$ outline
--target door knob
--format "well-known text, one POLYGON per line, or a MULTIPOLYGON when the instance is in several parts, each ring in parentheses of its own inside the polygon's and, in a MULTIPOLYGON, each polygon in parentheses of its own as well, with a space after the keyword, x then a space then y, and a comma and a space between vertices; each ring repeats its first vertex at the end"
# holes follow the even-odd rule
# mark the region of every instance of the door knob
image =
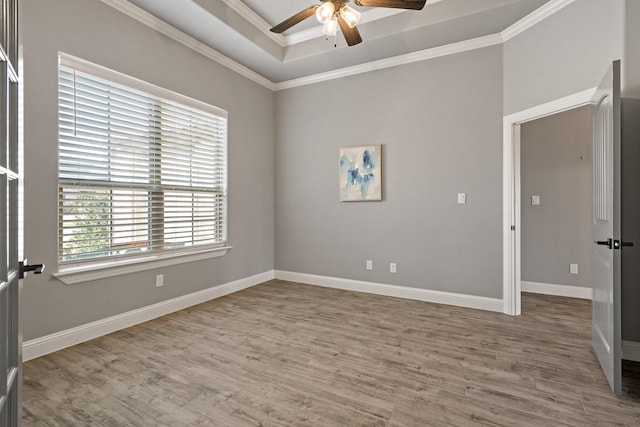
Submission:
POLYGON ((27 259, 19 262, 19 279, 23 279, 26 275, 27 272, 32 272, 35 274, 41 274, 45 269, 45 264, 27 264, 27 259))

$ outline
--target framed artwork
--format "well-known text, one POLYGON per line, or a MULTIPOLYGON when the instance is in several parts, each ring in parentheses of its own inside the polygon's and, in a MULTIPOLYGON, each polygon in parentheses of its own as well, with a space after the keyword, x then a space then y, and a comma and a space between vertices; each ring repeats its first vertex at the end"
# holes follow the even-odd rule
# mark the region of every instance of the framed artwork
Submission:
POLYGON ((382 200, 382 166, 381 145, 370 145, 368 146, 352 147, 340 148, 339 163, 340 170, 339 180, 340 201, 378 201, 382 200))

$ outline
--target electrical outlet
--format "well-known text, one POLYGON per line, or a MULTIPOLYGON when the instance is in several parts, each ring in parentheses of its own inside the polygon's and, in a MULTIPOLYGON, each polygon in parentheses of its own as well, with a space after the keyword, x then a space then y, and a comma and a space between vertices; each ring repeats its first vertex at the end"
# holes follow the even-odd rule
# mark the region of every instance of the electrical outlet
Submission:
POLYGON ((366 263, 366 270, 373 270, 373 261, 371 260, 367 260, 366 263))
POLYGON ((578 274, 578 264, 570 264, 570 274, 578 274))
POLYGON ((163 274, 160 274, 156 275, 156 281, 155 283, 156 287, 162 287, 163 285, 163 274))
POLYGON ((392 263, 394 262, 390 263, 390 272, 392 273, 396 273, 397 270, 396 263, 392 263))

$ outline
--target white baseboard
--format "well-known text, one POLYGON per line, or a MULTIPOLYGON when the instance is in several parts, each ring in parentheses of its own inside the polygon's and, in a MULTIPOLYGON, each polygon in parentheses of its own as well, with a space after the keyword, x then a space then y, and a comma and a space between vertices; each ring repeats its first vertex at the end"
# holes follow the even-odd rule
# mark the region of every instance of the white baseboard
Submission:
POLYGON ((592 289, 589 287, 583 287, 553 284, 525 281, 521 281, 521 291, 526 292, 574 298, 587 299, 592 300, 592 289))
POLYGON ((293 272, 276 270, 275 277, 277 279, 327 287, 381 295, 457 306, 499 312, 503 312, 503 301, 500 299, 476 296, 401 286, 346 279, 293 272))
POLYGON ((622 359, 631 361, 640 362, 640 342, 628 341, 622 340, 622 359))
POLYGON ((206 289, 134 310, 41 337, 23 342, 23 361, 27 361, 122 329, 129 327, 220 297, 245 289, 270 280, 274 279, 274 270, 262 273, 206 289))

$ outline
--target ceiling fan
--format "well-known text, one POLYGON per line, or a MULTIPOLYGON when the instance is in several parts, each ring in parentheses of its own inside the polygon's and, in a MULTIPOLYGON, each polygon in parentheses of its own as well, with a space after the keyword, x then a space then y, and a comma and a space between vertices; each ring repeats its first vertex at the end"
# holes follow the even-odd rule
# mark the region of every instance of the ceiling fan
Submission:
MULTIPOLYGON (((323 34, 330 36, 335 36, 337 32, 337 27, 339 26, 349 47, 362 42, 362 39, 356 26, 360 19, 361 14, 347 4, 351 0, 321 0, 322 5, 313 5, 299 12, 270 29, 271 32, 278 33, 282 33, 302 21, 315 14, 317 19, 323 26, 323 34)), ((366 7, 376 7, 395 8, 413 10, 422 10, 427 0, 354 0, 355 5, 366 7)))

